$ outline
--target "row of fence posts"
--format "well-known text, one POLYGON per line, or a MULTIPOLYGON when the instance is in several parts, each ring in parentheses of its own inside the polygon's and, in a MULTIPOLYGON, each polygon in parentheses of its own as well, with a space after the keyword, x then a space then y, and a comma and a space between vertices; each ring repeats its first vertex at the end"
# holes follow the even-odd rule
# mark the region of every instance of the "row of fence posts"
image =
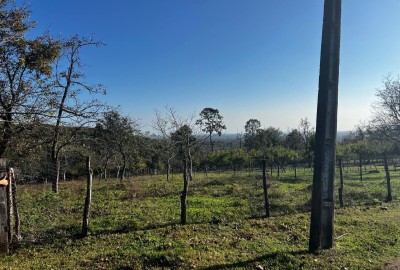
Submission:
MULTIPOLYGON (((17 243, 21 239, 20 228, 20 219, 17 205, 16 190, 16 185, 14 177, 14 173, 12 168, 7 168, 5 159, 0 159, 0 254, 9 254, 10 244, 14 242, 17 243)), ((82 237, 87 236, 89 227, 89 216, 92 197, 92 190, 93 172, 90 163, 90 157, 86 157, 87 185, 85 202, 82 221, 82 237)), ((266 174, 267 166, 266 160, 262 160, 263 184, 265 207, 265 216, 270 217, 268 193, 267 176, 266 174)), ((340 207, 343 207, 343 169, 342 160, 339 160, 339 173, 340 177, 339 196, 339 201, 340 207)), ((390 178, 386 155, 384 157, 384 165, 386 173, 388 194, 387 199, 388 201, 392 200, 390 178)))

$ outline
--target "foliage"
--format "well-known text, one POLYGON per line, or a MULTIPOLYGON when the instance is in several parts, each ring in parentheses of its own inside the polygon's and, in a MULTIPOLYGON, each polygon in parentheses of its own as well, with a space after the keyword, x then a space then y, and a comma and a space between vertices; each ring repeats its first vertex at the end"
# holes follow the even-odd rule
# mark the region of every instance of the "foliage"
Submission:
POLYGON ((175 144, 178 150, 179 157, 183 160, 187 160, 191 159, 191 149, 196 142, 196 139, 191 128, 187 124, 183 124, 185 125, 180 126, 176 131, 171 134, 171 138, 172 140, 175 144))
POLYGON ((220 114, 218 109, 208 108, 204 108, 200 113, 200 118, 196 122, 197 125, 201 126, 202 130, 203 131, 208 134, 209 134, 209 138, 211 147, 211 152, 215 151, 214 150, 214 143, 212 140, 212 133, 217 133, 220 137, 222 133, 222 130, 226 129, 226 127, 222 120, 223 118, 220 114))
POLYGON ((257 129, 255 134, 254 135, 245 137, 245 145, 248 150, 260 150, 265 152, 268 148, 279 145, 282 143, 283 139, 283 134, 279 129, 271 127, 264 129, 257 129))
POLYGON ((244 145, 248 150, 255 149, 256 149, 256 137, 258 132, 259 132, 261 125, 260 121, 256 119, 250 119, 246 122, 245 127, 245 133, 244 138, 245 140, 244 145))
POLYGON ((0 15, 1 19, 0 26, 1 37, 0 44, 0 116, 1 120, 0 135, 0 155, 3 156, 10 142, 17 131, 14 129, 24 129, 21 123, 25 124, 34 120, 37 116, 46 114, 48 111, 48 104, 45 97, 48 93, 47 89, 43 87, 44 82, 51 76, 53 69, 52 63, 60 56, 60 42, 56 40, 46 33, 33 39, 26 38, 35 25, 29 18, 30 12, 26 6, 19 7, 12 1, 4 0, 0 2, 0 15))
POLYGON ((138 123, 127 116, 123 116, 116 110, 112 110, 103 114, 105 116, 97 122, 95 135, 98 139, 96 148, 99 154, 104 156, 103 157, 102 161, 104 173, 107 169, 110 159, 114 158, 121 161, 122 164, 116 163, 122 166, 120 174, 121 181, 125 178, 125 170, 129 164, 134 164, 138 159, 138 139, 140 132, 138 123))

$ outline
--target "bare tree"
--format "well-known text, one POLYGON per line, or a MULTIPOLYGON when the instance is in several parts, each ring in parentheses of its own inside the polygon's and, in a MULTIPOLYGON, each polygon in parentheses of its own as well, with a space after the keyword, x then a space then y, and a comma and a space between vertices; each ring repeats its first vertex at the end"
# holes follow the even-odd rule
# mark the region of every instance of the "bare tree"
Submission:
POLYGON ((389 75, 383 79, 383 88, 377 90, 376 96, 377 100, 372 106, 372 116, 367 126, 367 132, 377 138, 395 143, 398 146, 400 146, 400 77, 394 78, 389 75))
POLYGON ((311 168, 312 164, 313 157, 312 157, 314 141, 315 139, 315 131, 314 127, 312 127, 310 122, 309 121, 306 116, 306 118, 300 120, 300 125, 299 123, 298 131, 300 132, 303 143, 303 145, 309 168, 311 168))
POLYGON ((170 108, 165 107, 166 115, 162 115, 160 112, 156 111, 156 120, 154 121, 152 126, 156 133, 155 140, 156 138, 156 144, 151 147, 152 151, 153 151, 159 156, 166 166, 166 179, 170 180, 171 165, 173 160, 176 155, 176 151, 174 142, 172 141, 171 134, 177 129, 174 125, 174 121, 170 121, 176 114, 174 110, 170 108))
POLYGON ((105 89, 101 84, 91 85, 84 82, 85 75, 81 71, 83 64, 80 58, 80 53, 83 48, 90 46, 99 46, 103 44, 90 38, 82 38, 77 35, 62 43, 62 53, 56 64, 56 70, 54 82, 47 86, 50 93, 47 97, 51 112, 49 122, 53 127, 53 134, 50 142, 51 146, 52 176, 52 188, 54 192, 58 193, 59 171, 59 163, 60 151, 66 146, 70 144, 77 139, 78 132, 88 125, 95 123, 100 113, 104 108, 103 104, 95 98, 82 99, 81 92, 85 91, 90 94, 105 94, 105 89))

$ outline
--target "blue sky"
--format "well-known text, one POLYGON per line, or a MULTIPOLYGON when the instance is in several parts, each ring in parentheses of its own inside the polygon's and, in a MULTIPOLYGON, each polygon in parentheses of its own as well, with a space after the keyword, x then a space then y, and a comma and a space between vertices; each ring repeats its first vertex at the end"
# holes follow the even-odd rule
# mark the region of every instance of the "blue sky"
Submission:
MULTIPOLYGON (((245 122, 251 118, 259 119, 264 127, 273 126, 284 130, 297 127, 301 118, 308 117, 315 126, 316 114, 323 7, 323 0, 114 0, 31 0, 32 19, 39 23, 34 33, 48 31, 54 35, 69 37, 75 34, 86 36, 94 34, 95 38, 105 43, 103 47, 83 50, 81 58, 86 64, 87 81, 93 83, 101 82, 107 87, 108 95, 103 98, 109 105, 120 106, 124 113, 141 120, 143 126, 149 125, 154 118, 154 110, 161 110, 167 105, 173 108, 180 114, 198 113, 205 107, 218 108, 226 123, 228 132, 233 133, 243 131, 245 122)), ((382 78, 389 73, 395 76, 400 73, 400 30, 399 26, 400 0, 343 0, 338 130, 349 130, 361 121, 367 119, 376 89, 382 86, 382 78)))

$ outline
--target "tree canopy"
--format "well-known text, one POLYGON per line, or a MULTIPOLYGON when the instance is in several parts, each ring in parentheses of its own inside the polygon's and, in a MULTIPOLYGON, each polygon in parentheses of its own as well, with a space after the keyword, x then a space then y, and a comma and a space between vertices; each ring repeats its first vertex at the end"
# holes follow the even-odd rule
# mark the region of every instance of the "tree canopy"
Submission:
POLYGON ((209 134, 209 138, 211 147, 211 152, 215 151, 214 150, 214 143, 212 140, 212 133, 217 133, 220 137, 222 133, 222 129, 223 130, 227 128, 223 122, 223 118, 220 114, 218 109, 210 108, 208 107, 203 109, 200 113, 200 118, 196 122, 197 125, 201 126, 202 131, 203 131, 208 134, 209 134))

